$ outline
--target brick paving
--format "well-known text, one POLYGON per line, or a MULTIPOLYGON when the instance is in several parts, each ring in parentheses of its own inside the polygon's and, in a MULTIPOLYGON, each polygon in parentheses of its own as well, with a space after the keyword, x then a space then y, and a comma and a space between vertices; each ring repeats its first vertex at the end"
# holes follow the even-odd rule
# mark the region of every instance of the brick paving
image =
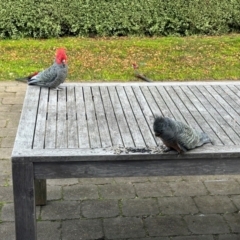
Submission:
MULTIPOLYGON (((161 240, 240 240, 240 175, 231 176, 193 176, 161 177, 150 177, 86 179, 61 179, 47 180, 48 188, 48 201, 46 206, 37 207, 38 240, 161 240)), ((0 82, 0 240, 15 240, 13 199, 11 173, 11 153, 21 111, 26 88, 25 84, 14 82, 0 82)))

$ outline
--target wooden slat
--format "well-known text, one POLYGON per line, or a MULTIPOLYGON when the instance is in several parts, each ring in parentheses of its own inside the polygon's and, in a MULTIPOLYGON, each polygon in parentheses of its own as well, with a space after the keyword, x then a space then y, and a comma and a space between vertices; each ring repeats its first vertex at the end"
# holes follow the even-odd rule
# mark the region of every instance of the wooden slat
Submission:
POLYGON ((138 102, 140 108, 143 114, 143 116, 147 124, 149 129, 150 129, 152 137, 155 139, 155 143, 156 141, 156 139, 153 131, 153 127, 154 117, 151 109, 140 87, 138 86, 133 86, 132 88, 138 102))
POLYGON ((107 147, 112 146, 111 138, 110 137, 108 125, 106 119, 106 115, 103 107, 102 98, 99 89, 100 88, 95 86, 93 87, 92 88, 92 93, 94 97, 94 101, 96 114, 98 126, 99 126, 99 130, 101 142, 101 146, 103 147, 107 147))
POLYGON ((185 105, 171 86, 166 86, 165 88, 167 92, 171 97, 173 99, 175 106, 176 104, 177 112, 181 112, 182 117, 185 119, 186 123, 187 124, 201 133, 202 129, 195 120, 192 115, 186 107, 185 105))
POLYGON ((123 146, 123 143, 117 121, 113 107, 112 103, 111 102, 108 90, 109 89, 105 86, 101 86, 100 89, 101 94, 103 102, 104 112, 105 112, 108 125, 112 143, 113 146, 123 146))
POLYGON ((161 86, 158 86, 157 88, 158 90, 165 102, 175 119, 182 122, 187 124, 186 120, 185 119, 182 115, 178 108, 176 106, 175 101, 174 103, 175 94, 170 94, 166 91, 165 87, 161 86))
POLYGON ((38 105, 39 99, 38 97, 40 92, 40 88, 38 87, 33 86, 29 86, 27 87, 26 96, 24 102, 20 120, 19 122, 18 131, 17 131, 13 152, 16 148, 16 150, 21 149, 27 149, 32 148, 34 134, 35 126, 36 116, 38 109, 38 105))
POLYGON ((61 91, 58 91, 57 113, 57 133, 56 144, 56 148, 67 148, 68 144, 68 140, 67 115, 67 105, 66 100, 67 102, 66 96, 66 92, 67 88, 63 88, 65 89, 61 91))
POLYGON ((191 101, 201 114, 207 123, 209 123, 209 124, 217 136, 220 138, 224 145, 234 145, 233 141, 230 139, 228 135, 224 132, 222 128, 215 120, 211 114, 210 112, 209 114, 210 109, 208 108, 208 104, 203 100, 202 102, 202 99, 204 99, 202 95, 199 96, 199 91, 195 89, 194 90, 194 86, 181 86, 181 88, 191 101))
POLYGON ((74 86, 70 87, 67 87, 67 129, 68 129, 67 133, 68 141, 68 148, 78 148, 78 134, 77 119, 76 108, 75 93, 74 86))
POLYGON ((153 116, 151 115, 153 114, 144 116, 144 114, 134 93, 132 87, 127 87, 123 88, 125 89, 132 110, 135 117, 140 130, 147 146, 156 146, 156 143, 155 138, 152 133, 152 125, 149 125, 151 124, 147 122, 149 118, 153 116))
POLYGON ((227 85, 228 88, 239 98, 240 98, 240 90, 239 85, 227 85))
POLYGON ((198 88, 201 92, 201 93, 205 97, 204 100, 206 104, 208 100, 208 108, 214 116, 214 117, 216 120, 228 135, 235 144, 239 144, 240 140, 239 136, 238 135, 234 129, 233 129, 229 123, 233 121, 232 120, 231 116, 230 116, 213 96, 207 92, 206 88, 202 86, 198 86, 198 88))
POLYGON ((114 124, 118 124, 123 142, 124 144, 124 146, 131 147, 135 146, 134 143, 133 139, 128 126, 119 98, 116 91, 115 87, 109 87, 109 92, 112 104, 113 105, 116 118, 117 122, 114 124))
POLYGON ((229 88, 225 86, 219 87, 221 86, 212 86, 212 88, 216 91, 217 95, 214 96, 218 97, 218 96, 225 100, 224 105, 225 106, 226 106, 228 112, 228 106, 230 106, 231 111, 230 109, 231 116, 233 113, 233 117, 235 121, 239 122, 240 114, 240 98, 233 94, 229 88))
POLYGON ((173 88, 179 97, 184 103, 188 110, 192 115, 197 123, 201 126, 202 131, 207 133, 210 138, 211 139, 213 140, 215 145, 224 145, 219 137, 213 130, 209 124, 203 117, 196 107, 187 96, 179 86, 173 86, 173 88))
POLYGON ((150 91, 148 86, 142 86, 141 89, 143 95, 146 100, 147 104, 151 110, 153 119, 155 118, 153 117, 159 115, 168 116, 169 110, 168 112, 167 108, 159 107, 156 101, 159 103, 164 103, 164 102, 161 98, 161 97, 157 91, 153 86, 150 91), (153 94, 156 92, 155 98, 154 99, 153 94), (165 112, 167 109, 167 113, 165 112), (156 96, 157 94, 157 98, 156 96), (156 97, 156 100, 155 99, 156 97))
POLYGON ((46 118, 48 101, 48 88, 41 88, 40 92, 39 103, 38 111, 37 115, 36 126, 35 130, 34 139, 33 148, 41 148, 41 150, 44 146, 45 136, 46 118))
POLYGON ((45 148, 55 148, 56 146, 56 124, 57 114, 56 116, 57 110, 57 92, 58 91, 50 89, 52 90, 49 90, 49 99, 47 113, 47 121, 45 135, 45 148))
POLYGON ((91 91, 91 88, 89 87, 84 87, 84 94, 85 102, 86 112, 88 127, 90 143, 90 147, 92 148, 101 147, 101 143, 99 135, 99 127, 97 123, 95 110, 94 103, 94 97, 91 91))
POLYGON ((90 147, 88 131, 88 126, 86 116, 85 101, 83 93, 83 88, 81 87, 77 87, 75 88, 76 100, 76 108, 77 118, 78 128, 79 146, 81 148, 86 148, 90 147))
MULTIPOLYGON (((128 127, 131 132, 132 137, 134 141, 135 146, 138 147, 142 147, 146 146, 141 132, 137 122, 136 121, 134 114, 126 94, 124 88, 120 86, 119 85, 116 89, 121 103, 126 120, 128 124, 128 127)), ((133 101, 133 99, 130 99, 130 101, 133 101)), ((125 88, 127 88, 126 86, 125 88)))

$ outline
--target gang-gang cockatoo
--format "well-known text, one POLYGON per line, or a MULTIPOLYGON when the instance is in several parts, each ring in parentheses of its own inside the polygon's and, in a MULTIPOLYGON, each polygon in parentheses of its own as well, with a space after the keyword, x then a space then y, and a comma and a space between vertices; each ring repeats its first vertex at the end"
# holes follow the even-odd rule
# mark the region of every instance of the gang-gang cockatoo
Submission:
POLYGON ((199 132, 193 128, 184 123, 165 117, 159 116, 157 117, 156 117, 153 124, 153 128, 155 135, 156 136, 160 138, 167 148, 163 151, 168 151, 172 149, 176 150, 178 153, 182 153, 188 150, 196 148, 202 146, 202 145, 207 143, 211 143, 211 141, 207 134, 203 132, 199 132))
POLYGON ((57 90, 61 90, 61 88, 59 88, 59 85, 64 82, 67 76, 68 70, 67 62, 67 58, 66 51, 62 48, 60 48, 56 50, 56 57, 54 62, 53 65, 46 69, 42 71, 38 72, 36 72, 26 77, 21 78, 17 78, 16 80, 21 81, 27 81, 29 85, 35 85, 43 87, 47 87, 52 88, 57 90))

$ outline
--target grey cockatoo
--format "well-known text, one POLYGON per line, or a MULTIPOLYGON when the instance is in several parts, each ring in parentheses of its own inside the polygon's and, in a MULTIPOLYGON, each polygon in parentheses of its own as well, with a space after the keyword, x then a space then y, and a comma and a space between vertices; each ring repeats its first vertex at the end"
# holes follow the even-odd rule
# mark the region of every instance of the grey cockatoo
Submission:
POLYGON ((207 134, 203 132, 199 132, 197 131, 193 128, 179 121, 174 120, 166 117, 159 117, 159 116, 155 118, 153 125, 153 129, 155 133, 155 136, 159 137, 163 142, 167 148, 164 150, 167 151, 173 149, 174 149, 179 153, 181 153, 194 148, 202 146, 203 144, 210 143, 211 141, 207 134))
POLYGON ((56 52, 56 57, 54 62, 53 65, 46 69, 40 72, 36 72, 26 77, 21 78, 17 78, 16 80, 21 81, 27 80, 28 84, 31 85, 37 85, 37 86, 53 88, 53 89, 60 90, 59 85, 64 82, 67 76, 68 70, 67 62, 67 58, 65 50, 63 48, 59 48, 56 52))

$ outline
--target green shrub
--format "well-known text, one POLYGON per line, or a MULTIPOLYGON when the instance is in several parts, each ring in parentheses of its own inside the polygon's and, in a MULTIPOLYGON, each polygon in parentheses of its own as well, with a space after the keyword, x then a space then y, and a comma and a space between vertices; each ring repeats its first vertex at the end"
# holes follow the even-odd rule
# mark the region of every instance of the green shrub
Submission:
POLYGON ((132 35, 163 36, 174 35, 183 36, 197 34, 214 35, 240 31, 240 0, 74 0, 70 1, 62 0, 1 0, 0 5, 0 38, 16 38, 23 37, 46 38, 66 36, 128 36, 132 35))

